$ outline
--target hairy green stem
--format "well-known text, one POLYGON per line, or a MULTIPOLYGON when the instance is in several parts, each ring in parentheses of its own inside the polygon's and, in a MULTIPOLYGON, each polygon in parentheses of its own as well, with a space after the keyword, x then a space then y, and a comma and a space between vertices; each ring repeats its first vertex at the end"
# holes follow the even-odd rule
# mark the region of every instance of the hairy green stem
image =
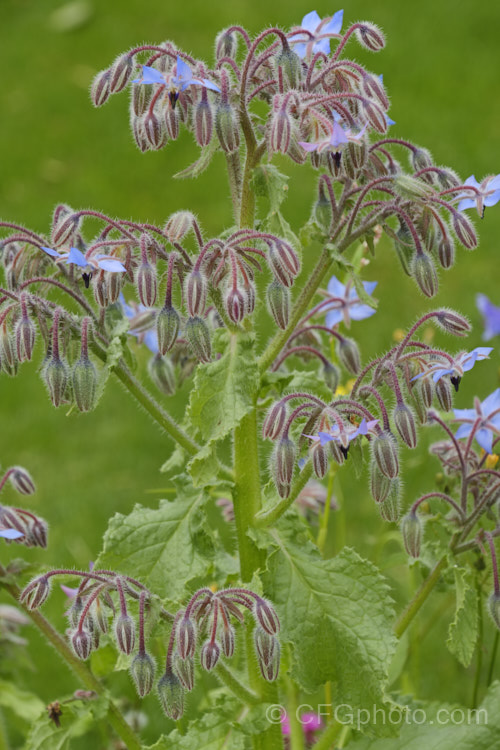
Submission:
POLYGON ((226 666, 220 659, 215 672, 216 677, 244 704, 251 706, 260 704, 260 697, 257 693, 243 685, 237 677, 226 666))
POLYGON ((478 620, 478 637, 476 651, 477 655, 472 698, 472 709, 477 708, 482 667, 483 657, 483 639, 484 635, 483 618, 483 607, 481 586, 480 584, 479 577, 477 577, 476 581, 478 620))
POLYGON ((230 187, 233 210, 235 220, 238 222, 239 218, 241 198, 241 170, 240 155, 238 150, 233 151, 233 152, 225 154, 229 186, 230 187))
POLYGON ((401 637, 424 603, 434 587, 447 564, 448 556, 444 555, 437 563, 429 575, 424 581, 412 599, 396 621, 394 628, 395 635, 399 638, 401 637))
POLYGON ((314 746, 314 750, 330 750, 336 746, 336 740, 340 734, 344 726, 344 725, 335 721, 326 727, 326 729, 322 732, 314 746))
MULTIPOLYGON (((62 636, 56 631, 48 620, 37 610, 30 610, 19 602, 20 590, 15 584, 4 583, 3 586, 8 592, 24 610, 44 636, 49 643, 54 647, 65 662, 74 672, 86 688, 101 696, 106 695, 106 691, 101 683, 84 663, 78 659, 62 636)), ((128 750, 141 750, 142 744, 126 721, 115 703, 110 700, 108 709, 107 718, 110 724, 126 746, 128 750)), ((5 575, 5 569, 0 565, 0 575, 5 575)))
POLYGON ((312 475, 312 464, 309 460, 300 473, 294 481, 289 497, 280 499, 278 503, 267 511, 262 511, 255 517, 255 527, 264 527, 275 524, 281 517, 293 504, 302 490, 305 486, 312 475))

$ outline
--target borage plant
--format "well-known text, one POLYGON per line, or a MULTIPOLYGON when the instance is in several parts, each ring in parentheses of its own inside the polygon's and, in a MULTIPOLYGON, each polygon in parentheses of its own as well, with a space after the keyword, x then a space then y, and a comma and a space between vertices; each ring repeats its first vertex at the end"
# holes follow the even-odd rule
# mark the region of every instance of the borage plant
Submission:
MULTIPOLYGON (((27 745, 32 748, 88 731, 88 717, 110 724, 128 749, 146 747, 108 691, 108 672, 128 667, 140 698, 156 689, 165 714, 164 733, 153 747, 293 748, 368 747, 358 731, 385 736, 384 748, 424 738, 434 747, 441 739, 430 705, 426 723, 410 721, 413 701, 388 692, 388 672, 397 644, 437 582, 456 592, 457 608, 447 645, 463 666, 470 664, 478 635, 478 605, 488 580, 475 576, 477 555, 494 576, 488 604, 494 623, 500 627, 500 588, 495 554, 500 486, 495 450, 500 432, 500 391, 451 414, 462 377, 493 351, 488 346, 450 352, 419 335, 430 323, 458 338, 469 334, 468 320, 452 309, 430 308, 385 354, 364 364, 349 325, 375 314, 374 283, 361 277, 383 233, 390 237, 403 270, 428 299, 438 291, 437 267, 451 268, 457 248, 475 249, 478 238, 467 210, 482 212, 500 199, 500 176, 461 180, 452 169, 435 164, 428 150, 390 135, 389 101, 382 78, 346 56, 350 38, 374 53, 385 47, 384 33, 370 22, 355 23, 344 31, 342 11, 322 20, 314 11, 288 33, 270 27, 253 39, 238 25, 218 34, 212 68, 168 42, 143 45, 122 54, 93 81, 91 96, 95 107, 128 88, 131 132, 140 151, 169 149, 183 127, 191 131, 202 153, 181 175, 195 177, 215 158, 225 158, 235 223, 211 238, 191 210, 175 212, 160 226, 58 204, 47 236, 3 220, 2 255, 5 281, 0 300, 0 362, 5 374, 15 375, 21 362, 32 359, 40 338, 45 354, 39 371, 53 405, 86 412, 94 409, 107 379, 113 374, 176 445, 163 468, 175 493, 173 500, 112 518, 97 563, 87 571, 48 569, 18 589, 19 563, 2 570, 2 582, 75 672, 82 686, 72 698, 56 702, 32 725, 27 745), (401 543, 419 563, 425 579, 397 618, 388 582, 373 564, 348 547, 331 558, 326 545, 328 525, 336 506, 332 487, 352 465, 358 473, 366 465, 369 491, 385 522, 401 524, 401 543), (399 455, 418 446, 420 426, 443 433, 430 450, 442 464, 439 488, 403 502, 399 455), (291 228, 281 213, 288 180, 272 162, 277 154, 317 170, 313 213, 303 229, 291 228), (39 611, 58 576, 69 599, 67 638, 59 635, 39 611), (173 420, 165 404, 185 379, 191 383, 188 407, 182 425, 173 420), (150 349, 149 377, 159 393, 153 396, 134 355, 142 346, 150 349), (265 306, 274 334, 256 339, 254 313, 265 306), (98 662, 101 681, 84 663, 104 645, 108 657, 98 662), (200 679, 205 689, 186 699, 200 679)), ((25 510, 1 507, 1 535, 7 543, 47 546, 47 524, 25 510)), ((24 495, 35 489, 26 471, 15 467, 5 474, 24 495)), ((499 722, 492 710, 483 734, 486 748, 498 742, 499 722)), ((472 744, 476 726, 467 726, 459 737, 472 744)), ((499 689, 492 687, 484 705, 493 705, 499 689)))

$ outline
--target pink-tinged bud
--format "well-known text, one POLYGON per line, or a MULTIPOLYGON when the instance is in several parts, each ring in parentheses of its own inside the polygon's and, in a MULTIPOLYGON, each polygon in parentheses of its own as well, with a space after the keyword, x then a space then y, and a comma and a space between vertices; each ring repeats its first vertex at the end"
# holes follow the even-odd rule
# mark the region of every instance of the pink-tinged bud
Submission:
POLYGON ((202 646, 200 654, 200 663, 203 669, 210 672, 216 665, 220 656, 220 649, 218 645, 215 641, 207 641, 202 646))
POLYGON ((11 483, 14 489, 19 493, 24 495, 28 495, 32 494, 36 491, 36 487, 32 478, 28 471, 24 467, 16 466, 11 468, 11 473, 9 477, 11 483))
POLYGON ((381 472, 386 476, 392 479, 396 477, 399 472, 398 449, 397 442, 392 433, 387 431, 383 431, 374 438, 371 442, 373 456, 381 472))
POLYGON ((176 310, 171 306, 164 306, 159 312, 156 318, 156 326, 159 350, 163 356, 173 347, 176 342, 180 325, 180 317, 176 310))
POLYGON ((341 363, 349 373, 356 375, 359 373, 361 366, 359 348, 353 339, 347 338, 343 338, 336 341, 336 353, 341 363))
POLYGON ((29 529, 29 538, 33 546, 37 546, 41 548, 47 548, 48 540, 48 526, 46 522, 43 518, 38 517, 31 525, 29 529))
POLYGON ((195 269, 186 277, 185 288, 185 296, 189 315, 192 317, 203 315, 205 310, 207 294, 207 282, 205 278, 199 270, 195 269))
POLYGON ((365 72, 362 79, 362 86, 365 93, 370 97, 375 97, 384 110, 388 109, 390 103, 383 84, 379 77, 369 73, 365 72))
POLYGON ((197 144, 201 147, 205 147, 210 143, 212 136, 214 119, 212 106, 209 100, 205 89, 203 89, 200 101, 195 105, 193 115, 194 134, 197 144))
POLYGON ((443 309, 438 311, 435 320, 446 332, 459 336, 465 336, 469 334, 471 330, 471 327, 468 321, 465 317, 450 309, 443 309))
MULTIPOLYGON (((92 290, 93 288, 94 297, 98 305, 102 308, 106 308, 108 304, 107 288, 104 271, 101 271, 93 277, 92 290)), ((121 274, 113 274, 118 276, 121 274)))
POLYGON ((280 652, 279 642, 275 636, 269 634, 258 626, 254 631, 254 643, 261 672, 263 677, 268 681, 274 681, 277 677, 279 672, 280 652))
POLYGON ((431 407, 434 396, 435 389, 433 380, 429 377, 423 377, 415 382, 414 389, 414 394, 420 397, 424 405, 427 409, 431 407))
POLYGON ((151 101, 152 87, 144 85, 131 86, 131 95, 130 110, 132 115, 135 115, 136 118, 140 118, 147 110, 151 101))
POLYGON ((102 633, 108 633, 108 620, 103 605, 99 599, 96 599, 93 606, 94 608, 94 615, 97 625, 102 633))
POLYGON ((37 609, 43 605, 47 599, 50 593, 50 579, 44 576, 42 576, 29 584, 23 591, 20 596, 20 602, 26 606, 28 610, 33 610, 37 609))
POLYGON ((437 252, 440 265, 447 270, 453 266, 455 259, 455 247, 452 239, 448 234, 440 237, 437 247, 437 252))
POLYGON ((285 45, 275 59, 276 69, 281 68, 284 81, 288 85, 287 88, 296 89, 299 87, 302 77, 302 62, 298 55, 287 45, 285 45))
POLYGON ((235 58, 237 50, 237 36, 234 31, 222 30, 217 36, 215 42, 215 54, 217 61, 225 57, 233 59, 235 58))
POLYGON ((164 231, 171 243, 172 242, 180 242, 185 235, 191 230, 195 222, 195 217, 192 212, 183 210, 173 213, 168 219, 164 228, 164 231))
POLYGON ((196 316, 188 319, 186 325, 186 337, 197 359, 201 362, 209 362, 211 358, 211 348, 210 333, 207 325, 202 318, 196 316))
POLYGON ((3 367, 10 375, 13 368, 17 371, 18 362, 16 355, 13 337, 6 327, 0 324, 0 359, 3 367))
POLYGON ((280 435, 285 423, 287 412, 286 404, 281 401, 279 401, 270 408, 265 418, 262 430, 263 438, 266 439, 275 440, 280 435))
POLYGON ((363 100, 363 111, 370 124, 378 133, 385 134, 388 128, 385 112, 376 104, 368 100, 363 100))
POLYGON ((88 357, 82 357, 73 365, 72 375, 73 395, 78 408, 82 412, 86 412, 90 411, 95 407, 97 398, 97 386, 98 378, 97 371, 94 365, 88 357))
POLYGON ((422 534, 422 523, 416 512, 411 511, 404 516, 401 522, 401 531, 405 548, 408 554, 414 558, 418 558, 420 554, 422 534))
POLYGON ((195 626, 191 619, 184 617, 183 616, 179 623, 177 633, 177 647, 180 658, 183 660, 189 657, 194 657, 196 646, 196 631, 195 626))
POLYGON ((370 465, 370 491, 375 502, 380 503, 384 501, 387 497, 393 480, 389 479, 386 475, 381 472, 375 460, 372 458, 370 465))
POLYGON ((110 76, 110 81, 109 85, 110 89, 110 93, 118 93, 126 86, 129 81, 134 68, 134 63, 133 56, 131 56, 127 53, 124 53, 117 58, 111 67, 110 76))
POLYGON ((335 441, 328 442, 328 449, 329 449, 333 459, 338 465, 342 465, 345 461, 347 455, 340 449, 340 445, 335 441))
POLYGON ((49 392, 50 399, 55 407, 59 407, 64 400, 69 379, 69 369, 67 364, 58 357, 51 357, 42 369, 41 374, 49 392))
POLYGON ((393 414, 393 419, 399 434, 406 445, 410 448, 415 448, 417 444, 417 437, 415 421, 412 411, 405 403, 396 404, 393 414))
POLYGON ((130 666, 130 673, 137 690, 139 697, 143 698, 151 692, 153 686, 155 673, 155 663, 149 654, 140 651, 133 659, 130 666))
MULTIPOLYGON (((427 200, 432 193, 432 188, 423 179, 402 173, 396 175, 394 182, 394 186, 400 196, 405 199, 416 200, 427 200)), ((409 238, 411 242, 411 234, 409 238)))
POLYGON ((291 484, 282 483, 278 481, 275 479, 276 488, 280 497, 285 498, 289 497, 291 490, 291 484))
POLYGON ((95 76, 91 86, 90 95, 92 103, 95 107, 99 107, 106 103, 111 93, 110 84, 111 73, 109 69, 101 71, 95 76))
POLYGON ((288 324, 290 309, 290 293, 287 287, 275 280, 268 286, 267 293, 267 299, 268 307, 276 323, 280 329, 285 330, 288 324))
POLYGON ((253 607, 253 615, 258 625, 271 635, 276 635, 280 630, 280 623, 276 612, 272 605, 267 600, 260 598, 255 599, 253 607))
POLYGON ((275 153, 279 153, 286 154, 289 150, 293 124, 292 119, 286 105, 277 108, 273 113, 270 119, 267 142, 269 156, 271 156, 275 153))
POLYGON ((163 125, 161 121, 154 111, 153 112, 150 108, 143 118, 143 126, 146 139, 152 149, 157 150, 161 149, 166 144, 166 136, 163 125))
POLYGON ((218 105, 216 110, 215 125, 216 133, 223 151, 227 153, 232 153, 239 148, 240 141, 238 120, 234 109, 227 103, 222 102, 218 105))
POLYGON ((436 394, 439 404, 444 411, 451 411, 453 404, 452 391, 450 383, 447 378, 443 377, 436 383, 435 388, 436 394))
POLYGON ((78 230, 80 222, 80 218, 78 214, 72 213, 64 213, 60 219, 56 220, 55 219, 51 233, 52 243, 55 247, 72 244, 74 237, 78 230))
POLYGON ((330 363, 324 363, 322 370, 322 377, 326 385, 329 387, 334 395, 339 385, 340 379, 340 373, 338 368, 334 365, 330 363))
POLYGON ((105 273, 106 291, 106 295, 110 303, 118 302, 122 288, 122 278, 123 274, 119 273, 105 273))
POLYGON ((140 151, 144 153, 151 149, 146 133, 144 127, 143 119, 141 118, 134 117, 131 122, 132 133, 136 144, 140 151))
POLYGON ((385 44, 385 36, 379 27, 369 22, 363 21, 356 29, 356 35, 360 44, 371 51, 377 52, 384 48, 385 44))
POLYGON ((401 506, 401 483, 398 477, 394 479, 390 480, 390 487, 387 496, 379 505, 379 509, 382 519, 388 522, 395 523, 399 522, 401 506))
POLYGON ((169 358, 162 356, 158 353, 150 359, 148 366, 148 370, 151 378, 159 390, 166 395, 170 396, 175 394, 177 384, 174 366, 169 358))
POLYGON ((225 307, 229 318, 233 323, 238 324, 243 320, 246 310, 246 302, 245 297, 241 291, 237 288, 232 288, 226 296, 225 307))
POLYGON ((289 485, 291 482, 295 465, 296 451, 294 443, 287 437, 279 440, 276 445, 273 455, 273 461, 275 478, 276 484, 289 485))
POLYGON ((169 670, 162 677, 159 681, 157 686, 158 696, 163 709, 167 716, 175 721, 181 718, 184 712, 184 690, 178 677, 173 672, 169 670))
POLYGON ((17 358, 21 362, 25 360, 31 360, 35 343, 36 333, 36 329, 34 324, 28 316, 25 305, 23 305, 22 314, 15 327, 15 334, 17 358))
POLYGON ((281 240, 276 240, 276 250, 278 261, 282 268, 293 278, 297 276, 300 271, 300 261, 297 254, 291 245, 281 240))
POLYGON ((362 140, 357 143, 350 141, 347 146, 347 154, 351 163, 357 172, 366 166, 368 158, 368 147, 366 141, 362 140))
POLYGON ((478 242, 472 221, 462 213, 454 210, 452 217, 453 229, 458 239, 465 249, 471 250, 477 247, 478 242))
POLYGON ((134 620, 129 615, 119 614, 115 622, 115 634, 116 640, 119 650, 128 655, 133 651, 135 643, 135 629, 136 631, 134 620))
POLYGON ((83 629, 77 629, 71 638, 71 644, 76 655, 80 659, 85 661, 89 657, 92 650, 93 643, 92 642, 92 637, 90 633, 83 629))
POLYGON ((178 654, 174 658, 174 666, 175 672, 179 679, 184 689, 188 691, 192 690, 194 686, 194 662, 193 658, 189 657, 185 659, 181 659, 178 654))
POLYGON ((438 292, 438 279, 435 266, 430 256, 422 252, 415 254, 412 264, 411 273, 424 295, 428 297, 432 297, 438 292))
POLYGON ((221 636, 221 644, 222 652, 226 658, 230 658, 234 655, 235 647, 235 633, 234 628, 230 625, 226 626, 228 627, 223 628, 221 636))
POLYGON ((245 310, 246 314, 252 314, 255 308, 256 298, 256 292, 255 285, 249 281, 244 285, 243 290, 245 301, 245 310))
POLYGON ((153 307, 156 301, 157 293, 157 278, 155 268, 147 261, 141 263, 136 274, 136 285, 140 301, 144 306, 149 308, 153 307))
POLYGON ((315 443, 311 450, 313 469, 317 477, 320 479, 324 477, 328 469, 328 456, 327 449, 319 443, 315 443))
POLYGON ((493 592, 490 596, 488 600, 488 607, 489 611, 494 623, 499 630, 500 628, 500 594, 493 592))
POLYGON ((179 110, 171 107, 167 107, 164 115, 165 119, 165 127, 168 138, 172 140, 177 140, 179 133, 180 119, 179 114, 179 110))
POLYGON ((431 154, 428 150, 424 148, 416 147, 411 153, 410 159, 413 167, 415 171, 419 171, 433 165, 433 159, 431 154))

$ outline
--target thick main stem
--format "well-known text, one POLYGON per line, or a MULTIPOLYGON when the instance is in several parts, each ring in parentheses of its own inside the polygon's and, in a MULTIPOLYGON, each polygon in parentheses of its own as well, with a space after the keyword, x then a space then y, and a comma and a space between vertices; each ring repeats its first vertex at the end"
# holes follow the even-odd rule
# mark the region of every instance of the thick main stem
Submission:
POLYGON ((429 575, 424 581, 413 598, 401 614, 395 624, 394 629, 395 634, 399 639, 403 634, 424 603, 437 582, 442 572, 445 568, 447 563, 447 555, 444 555, 435 566, 429 575))

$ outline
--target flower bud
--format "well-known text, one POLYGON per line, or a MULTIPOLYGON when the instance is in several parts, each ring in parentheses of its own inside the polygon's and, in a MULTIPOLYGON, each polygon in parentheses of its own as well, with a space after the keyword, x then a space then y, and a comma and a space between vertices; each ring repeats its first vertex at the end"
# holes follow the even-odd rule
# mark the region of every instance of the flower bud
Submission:
POLYGON ((336 353, 341 363, 348 372, 354 375, 358 374, 361 368, 359 348, 353 339, 343 337, 342 339, 336 341, 336 353))
POLYGON ((118 93, 126 86, 129 81, 134 68, 134 58, 126 52, 117 58, 111 67, 110 72, 110 78, 109 83, 110 93, 118 93))
POLYGON ((417 444, 417 438, 415 420, 411 410, 405 403, 400 403, 396 405, 393 414, 393 419, 399 434, 406 445, 410 448, 415 448, 417 444))
MULTIPOLYGON (((103 308, 107 307, 108 303, 107 288, 104 271, 100 271, 99 273, 94 276, 92 286, 94 297, 99 307, 103 308)), ((112 274, 115 275, 121 275, 119 274, 112 274)))
POLYGON ((339 443, 335 441, 330 441, 327 445, 333 459, 338 465, 342 465, 345 461, 347 456, 347 453, 341 450, 339 443))
POLYGON ((280 630, 280 623, 276 611, 270 603, 264 599, 260 597, 255 599, 253 607, 253 615, 258 625, 271 635, 276 635, 280 630))
POLYGON ((324 189, 323 180, 320 184, 317 202, 313 205, 313 216, 318 225, 325 233, 330 234, 333 218, 333 210, 331 201, 325 189, 324 189))
POLYGON ((372 458, 370 465, 370 491, 375 502, 382 503, 388 496, 391 485, 391 479, 381 472, 375 460, 372 458))
POLYGON ((357 172, 366 166, 368 158, 368 150, 367 143, 363 140, 356 143, 351 141, 347 144, 347 154, 349 158, 349 161, 357 172))
POLYGON ((116 640, 119 650, 128 655, 133 651, 135 643, 135 624, 133 619, 129 615, 119 614, 115 622, 115 634, 116 640))
POLYGON ((217 136, 219 140, 222 150, 227 153, 232 153, 239 148, 240 141, 238 120, 234 109, 227 103, 219 103, 216 110, 215 127, 217 136))
POLYGON ((429 255, 422 252, 416 253, 413 259, 411 271, 413 277, 426 297, 433 297, 438 291, 438 279, 434 263, 429 255))
POLYGON ((298 89, 302 76, 302 63, 300 57, 287 45, 282 48, 282 49, 275 59, 276 68, 281 68, 284 80, 290 89, 298 89))
POLYGON ((222 30, 217 36, 215 42, 215 54, 217 61, 225 57, 233 59, 235 58, 237 50, 237 37, 234 31, 222 30))
POLYGON ((398 477, 390 481, 389 491, 386 498, 379 504, 379 509, 382 519, 386 521, 395 523, 399 521, 401 504, 401 483, 398 477))
POLYGON ((0 324, 0 359, 3 369, 10 374, 10 373, 13 368, 17 371, 18 362, 15 351, 15 348, 13 344, 13 337, 6 327, 0 324))
POLYGON ((219 659, 220 655, 220 649, 218 645, 215 641, 206 641, 203 645, 200 654, 200 663, 203 669, 209 671, 215 667, 219 659))
POLYGON ((176 342, 180 325, 180 317, 176 310, 171 306, 164 306, 159 312, 156 318, 156 326, 158 341, 159 352, 164 355, 173 347, 176 342))
POLYGON ((45 603, 50 593, 50 579, 44 576, 42 576, 31 583, 24 589, 20 596, 20 600, 29 610, 33 610, 37 609, 45 603))
POLYGON ((98 378, 97 371, 94 365, 88 357, 80 357, 80 359, 73 365, 72 376, 73 393, 78 409, 82 412, 87 412, 91 410, 95 407, 97 394, 97 384, 98 378))
POLYGON ((405 548, 408 554, 414 558, 418 558, 420 554, 422 531, 422 523, 419 517, 415 511, 411 511, 403 517, 401 524, 401 531, 405 548))
POLYGON ((467 249, 470 250, 476 248, 478 243, 477 237, 471 220, 462 213, 454 211, 452 215, 453 228, 456 235, 461 244, 467 249))
POLYGON ((313 469, 317 477, 320 479, 324 477, 328 469, 328 456, 327 449, 318 442, 314 444, 311 450, 313 469))
POLYGON ((225 301, 225 307, 229 318, 233 323, 238 324, 243 320, 246 310, 246 299, 242 292, 237 288, 232 288, 227 295, 225 301))
POLYGON ((158 683, 157 688, 159 700, 166 715, 170 718, 176 721, 182 717, 184 710, 184 690, 178 677, 172 671, 168 670, 164 674, 158 683))
POLYGON ((285 330, 288 324, 290 308, 290 294, 288 288, 283 285, 279 281, 275 280, 268 286, 267 293, 267 299, 268 307, 276 323, 280 329, 285 330))
POLYGON ((106 291, 106 295, 109 303, 114 303, 118 301, 122 288, 122 273, 105 273, 106 291))
POLYGON ((170 359, 166 357, 163 357, 158 353, 150 359, 148 366, 148 370, 151 378, 159 390, 166 395, 171 395, 175 394, 176 388, 176 379, 174 367, 170 359))
POLYGON ((189 657, 194 657, 196 646, 196 633, 195 626, 191 619, 190 619, 184 615, 179 623, 177 633, 177 646, 180 658, 184 660, 189 657))
POLYGON ((155 664, 153 659, 145 652, 139 652, 133 659, 130 666, 130 674, 135 684, 138 695, 142 698, 151 692, 153 686, 155 671, 155 664))
POLYGON ((246 314, 252 314, 255 308, 256 298, 256 292, 255 285, 250 280, 244 284, 243 291, 245 299, 245 308, 246 314))
POLYGON ((427 199, 432 193, 432 188, 425 182, 422 179, 401 173, 396 176, 394 181, 394 185, 399 195, 406 199, 414 200, 427 199))
POLYGON ((86 660, 89 657, 92 650, 92 637, 90 633, 83 629, 78 628, 71 638, 71 643, 74 651, 77 657, 82 660, 86 660))
POLYGON ((202 318, 197 316, 188 318, 186 325, 186 337, 195 355, 200 362, 209 362, 211 358, 211 344, 208 326, 202 318))
POLYGON ((275 440, 280 435, 285 423, 287 415, 287 410, 286 405, 283 401, 279 401, 270 408, 265 418, 262 430, 263 438, 266 439, 275 440))
POLYGON ((340 383, 340 373, 338 368, 334 365, 330 363, 324 363, 321 376, 328 387, 329 387, 334 395, 340 383))
POLYGON ((276 484, 289 485, 292 479, 295 462, 296 452, 294 443, 287 437, 280 439, 276 445, 273 455, 273 461, 275 478, 276 484))
POLYGON ((435 385, 435 390, 438 401, 441 407, 445 411, 451 411, 453 404, 452 391, 450 383, 448 379, 442 376, 435 385))
POLYGON ((369 22, 364 21, 358 25, 355 33, 360 44, 371 51, 380 51, 385 45, 385 37, 382 31, 375 25, 369 22))
POLYGON ((452 268, 455 260, 455 247, 452 238, 447 234, 441 236, 438 242, 437 249, 438 258, 441 266, 446 269, 452 268))
POLYGON ((151 148, 155 150, 162 148, 166 141, 165 131, 162 122, 153 110, 149 109, 143 118, 143 122, 142 122, 146 139, 151 148))
POLYGON ((42 377, 48 389, 51 401, 55 407, 58 407, 64 400, 69 379, 69 369, 66 363, 62 361, 59 357, 51 357, 41 371, 42 377))
POLYGON ((285 498, 289 497, 291 490, 291 484, 289 483, 282 483, 278 481, 275 477, 275 480, 276 488, 280 497, 284 499, 285 498))
POLYGON ((446 332, 459 336, 466 336, 471 330, 471 326, 465 317, 450 309, 444 309, 437 311, 435 318, 436 323, 440 325, 446 332))
POLYGON ((31 525, 29 529, 29 538, 33 545, 43 548, 47 548, 48 540, 48 526, 46 522, 43 518, 38 517, 31 525))
POLYGON ((169 139, 174 140, 178 139, 179 131, 179 127, 180 121, 179 110, 171 107, 167 107, 164 116, 166 132, 169 139))
POLYGON ((21 317, 18 321, 15 327, 15 334, 17 358, 21 362, 25 360, 31 360, 35 343, 36 333, 36 329, 34 324, 30 319, 27 314, 23 313, 21 317))
POLYGON ((235 647, 235 633, 234 629, 231 625, 227 625, 229 626, 223 628, 221 636, 221 642, 222 652, 226 658, 230 658, 234 655, 235 647))
POLYGON ((110 69, 105 69, 107 70, 100 71, 95 77, 92 83, 90 93, 91 101, 95 107, 100 107, 107 101, 111 93, 110 84, 110 69))
POLYGON ((11 472, 9 478, 14 489, 19 493, 24 495, 28 495, 32 494, 36 491, 36 487, 32 478, 28 471, 24 467, 16 466, 11 468, 11 472))
POLYGON ((488 600, 488 606, 490 614, 497 628, 500 629, 500 595, 493 592, 490 596, 488 600))
POLYGON ((273 681, 277 678, 279 670, 280 654, 280 648, 279 643, 276 637, 267 633, 266 631, 259 627, 254 629, 254 643, 262 676, 268 681, 273 681))
POLYGON ((387 431, 383 431, 374 438, 371 442, 373 456, 381 472, 386 476, 390 478, 396 477, 399 472, 398 449, 397 442, 392 433, 387 431))
POLYGON ((198 316, 203 314, 205 310, 207 293, 207 282, 205 278, 196 267, 187 277, 185 285, 185 293, 187 306, 190 317, 198 316))
POLYGON ((151 148, 145 132, 143 118, 139 118, 134 116, 131 119, 131 125, 132 133, 134 140, 136 144, 139 149, 143 153, 147 152, 151 148))
MULTIPOLYGON (((150 104, 152 87, 141 85, 135 85, 130 88, 131 93, 130 110, 131 116, 135 116, 135 118, 140 118, 147 110, 150 104)), ((139 119, 135 120, 139 122, 139 119)))
POLYGON ((434 384, 432 378, 428 377, 423 377, 415 382, 413 392, 417 399, 421 399, 426 409, 431 408, 434 395, 434 384))
POLYGON ((200 101, 194 106, 193 120, 195 140, 199 146, 203 148, 209 144, 211 140, 213 132, 213 113, 212 106, 209 100, 205 89, 203 89, 200 101))
POLYGON ((270 119, 268 133, 267 144, 270 157, 275 153, 279 153, 286 154, 290 146, 291 135, 292 131, 292 120, 287 107, 285 106, 279 106, 274 110, 270 119))
POLYGON ((152 265, 147 261, 141 263, 136 274, 136 284, 140 301, 144 306, 149 308, 153 307, 156 301, 157 291, 157 281, 156 272, 152 265))
POLYGON ((183 688, 188 691, 192 690, 194 686, 194 661, 192 657, 188 657, 185 659, 180 658, 179 654, 175 654, 174 659, 174 669, 175 673, 179 679, 183 688))
POLYGON ((185 210, 174 212, 168 219, 164 228, 164 231, 171 243, 172 242, 180 242, 185 235, 191 230, 195 221, 195 218, 192 212, 185 210))

